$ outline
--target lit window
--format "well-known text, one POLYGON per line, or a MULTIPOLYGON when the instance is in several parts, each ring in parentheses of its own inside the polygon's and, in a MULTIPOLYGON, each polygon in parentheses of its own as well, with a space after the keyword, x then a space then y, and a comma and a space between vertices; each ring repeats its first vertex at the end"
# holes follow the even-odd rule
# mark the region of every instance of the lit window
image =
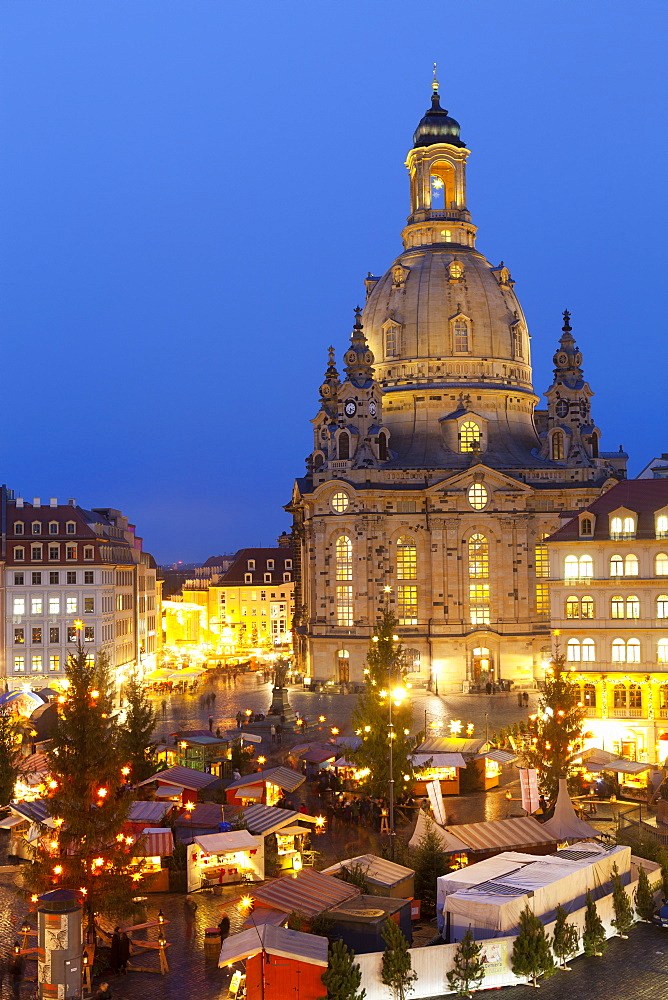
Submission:
POLYGON ((488 492, 485 486, 481 483, 474 483, 469 487, 467 495, 468 501, 471 507, 475 510, 483 510, 488 501, 488 492))
POLYGON ((336 589, 336 615, 337 625, 349 627, 353 625, 353 590, 352 585, 347 585, 337 584, 336 589))
POLYGON ((663 619, 668 618, 668 595, 662 595, 657 598, 656 605, 656 617, 659 619, 663 619))
POLYGON ((42 669, 42 656, 38 654, 34 654, 31 658, 31 669, 33 673, 40 673, 42 669))
POLYGON ((43 601, 42 597, 31 597, 31 614, 43 614, 43 601))
POLYGON ((57 626, 52 626, 49 630, 49 640, 50 644, 60 644, 60 628, 57 626))
POLYGON ((639 619, 639 600, 637 596, 627 596, 626 601, 626 619, 639 619))
POLYGON ((627 690, 624 684, 615 684, 613 691, 613 705, 615 709, 627 709, 627 690))
POLYGON ((580 579, 591 579, 593 576, 593 560, 591 556, 587 555, 584 555, 579 557, 579 575, 580 579))
POLYGON ((549 613, 549 586, 545 583, 538 583, 536 586, 536 612, 541 615, 545 615, 549 613))
POLYGON ((668 663, 668 639, 664 638, 658 641, 657 646, 657 662, 664 663, 668 663))
POLYGON ((581 617, 584 619, 593 619, 594 615, 594 600, 590 597, 584 597, 581 602, 581 617))
POLYGON ((549 577, 549 556, 547 546, 541 543, 546 536, 542 535, 538 543, 535 547, 535 575, 540 578, 545 578, 549 577))
POLYGON ((489 624, 490 620, 489 600, 490 596, 490 589, 488 584, 478 583, 470 583, 469 588, 470 620, 472 625, 489 624))
POLYGON ((642 709, 642 690, 639 684, 632 683, 629 687, 629 708, 642 709))
POLYGON ((611 600, 611 617, 614 619, 624 619, 624 601, 623 597, 619 595, 614 595, 611 600))
POLYGON ((25 656, 14 656, 14 673, 25 673, 25 656))
POLYGON ((586 708, 596 708, 596 689, 594 684, 588 683, 583 686, 583 703, 586 708))
POLYGON ((655 575, 660 576, 668 576, 668 554, 660 553, 655 557, 655 575))
POLYGON ((612 517, 610 524, 610 530, 612 538, 620 538, 622 531, 622 519, 619 517, 612 517))
POLYGON ((347 510, 350 502, 348 494, 342 491, 339 491, 334 494, 331 499, 331 505, 333 510, 337 513, 342 513, 347 510))
POLYGON ((481 432, 479 426, 473 421, 469 420, 463 422, 460 428, 459 435, 460 453, 470 453, 480 449, 481 432))
POLYGON ((25 641, 25 629, 22 627, 14 627, 14 644, 24 645, 25 641))
POLYGON ((464 268, 463 264, 459 261, 453 261, 448 267, 450 279, 458 280, 462 278, 464 274, 464 268))
POLYGON ((565 557, 564 566, 564 576, 566 580, 571 580, 579 578, 579 572, 578 557, 571 555, 565 557))
POLYGON ((635 519, 632 517, 625 517, 623 521, 623 534, 626 536, 630 536, 635 534, 635 519))
POLYGON ((21 616, 25 614, 25 597, 15 597, 13 600, 13 616, 21 616))
POLYGON ((580 641, 577 639, 569 639, 567 645, 567 662, 579 662, 581 658, 581 652, 580 641))
POLYGON ((489 547, 487 538, 481 534, 473 534, 468 541, 468 574, 471 579, 486 579, 489 575, 489 547))
POLYGON ((399 580, 414 580, 417 576, 417 553, 415 541, 411 536, 401 536, 397 541, 396 575, 399 580))
POLYGON ((572 595, 567 598, 566 603, 566 618, 571 619, 578 619, 580 616, 580 603, 577 596, 572 595))
POLYGON ((76 614, 78 610, 78 600, 76 596, 67 596, 66 601, 66 614, 76 614))
MULTIPOLYGON (((613 555, 610 560, 610 577, 621 577, 624 575, 623 562, 622 557, 618 555, 613 555)), ((668 565, 668 556, 667 558, 667 567, 668 565)))
POLYGON ((624 565, 624 570, 625 576, 638 576, 638 559, 634 554, 629 554, 625 556, 624 565))
POLYGON ((668 516, 664 515, 659 515, 656 520, 656 538, 663 538, 668 537, 668 516))
POLYGON ((48 609, 50 615, 56 615, 60 614, 60 598, 50 596, 48 599, 48 609))
POLYGON ((49 670, 52 672, 58 672, 60 669, 60 656, 56 654, 49 655, 49 670))
POLYGON ((84 613, 94 613, 94 597, 84 597, 84 613))
POLYGON ((581 656, 583 662, 595 662, 595 644, 593 639, 584 639, 581 646, 582 658, 581 656))
POLYGON ((640 641, 637 639, 629 639, 627 643, 626 662, 629 663, 636 663, 640 662, 640 641))
POLYGON ((352 580, 352 541, 346 536, 340 536, 336 541, 335 547, 336 561, 336 579, 342 581, 347 581, 352 580))
POLYGON ((95 630, 94 626, 85 626, 84 631, 84 642, 93 642, 95 638, 95 630))
POLYGON ((555 431, 552 436, 552 459, 556 461, 563 461, 564 457, 564 437, 562 431, 555 431))
POLYGON ((626 645, 623 639, 614 639, 612 643, 612 662, 626 662, 626 645))
POLYGON ((75 561, 77 557, 77 545, 66 545, 66 560, 71 561, 75 561))
POLYGON ((399 584, 397 588, 397 610, 398 620, 400 625, 417 625, 417 586, 399 584))
POLYGON ((454 353, 469 353, 469 328, 467 322, 462 320, 458 320, 453 324, 454 344, 454 353))

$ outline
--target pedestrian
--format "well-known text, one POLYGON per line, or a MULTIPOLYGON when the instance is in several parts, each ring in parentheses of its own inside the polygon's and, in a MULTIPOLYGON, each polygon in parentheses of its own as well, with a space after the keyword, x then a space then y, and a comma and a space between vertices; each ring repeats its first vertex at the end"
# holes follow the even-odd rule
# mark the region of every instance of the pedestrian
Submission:
POLYGON ((192 937, 197 905, 190 897, 186 897, 183 905, 183 909, 186 927, 186 939, 190 939, 192 937))
POLYGON ((110 951, 110 965, 113 974, 117 974, 119 966, 120 946, 120 930, 119 926, 116 926, 112 935, 110 951))
POLYGON ((216 695, 215 691, 214 693, 213 691, 211 694, 211 701, 212 705, 215 705, 216 695))
POLYGON ((232 772, 232 779, 234 780, 238 780, 241 776, 240 772, 239 772, 238 768, 235 768, 232 772))
POLYGON ((216 730, 216 736, 219 740, 221 737, 221 731, 220 727, 217 727, 216 730))
POLYGON ((242 726, 243 716, 240 710, 236 716, 237 728, 241 729, 242 726))
POLYGON ((282 740, 282 727, 279 723, 275 727, 276 740, 278 744, 281 744, 282 740))
POLYGON ((166 719, 167 704, 166 700, 163 698, 161 702, 162 713, 162 717, 166 719))
POLYGON ((270 727, 271 740, 272 744, 276 742, 276 727, 273 723, 270 727))
POLYGON ((24 959, 20 954, 13 954, 10 960, 8 970, 11 978, 13 997, 17 999, 20 995, 21 982, 23 977, 24 959))
POLYGON ((122 931, 120 935, 119 956, 119 970, 123 975, 127 975, 127 966, 130 956, 130 940, 126 932, 122 931))
POLYGON ((529 703, 529 696, 527 691, 526 690, 523 694, 523 699, 524 707, 528 707, 529 703))
POLYGON ((209 715, 208 722, 209 727, 209 731, 211 732, 213 731, 213 727, 214 717, 211 715, 209 715))
POLYGON ((98 987, 97 991, 94 995, 93 1000, 111 1000, 112 996, 107 982, 101 982, 98 987))
POLYGON ((223 915, 218 925, 220 931, 221 937, 221 943, 229 936, 230 930, 230 920, 227 915, 223 915))
POLYGON ((492 687, 491 682, 487 681, 485 686, 486 694, 489 695, 492 693, 492 687))
POLYGON ((518 707, 522 708, 523 704, 523 693, 518 691, 517 698, 518 707))

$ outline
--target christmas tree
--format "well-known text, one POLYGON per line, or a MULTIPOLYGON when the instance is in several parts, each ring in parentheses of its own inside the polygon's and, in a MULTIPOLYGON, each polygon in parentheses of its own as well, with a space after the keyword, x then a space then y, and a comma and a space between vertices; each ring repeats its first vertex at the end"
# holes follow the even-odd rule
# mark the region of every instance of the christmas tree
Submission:
POLYGON ((0 711, 0 806, 5 806, 13 799, 15 783, 19 773, 19 765, 17 736, 11 713, 7 708, 3 707, 0 711))
POLYGON ((54 826, 50 840, 35 842, 33 862, 25 872, 25 882, 36 894, 60 887, 81 891, 87 934, 94 934, 94 913, 99 912, 119 916, 131 912, 131 899, 137 890, 135 884, 141 877, 137 866, 131 870, 132 838, 122 833, 131 802, 131 797, 123 792, 125 759, 122 753, 119 727, 111 716, 112 690, 106 657, 102 653, 93 661, 85 652, 81 638, 82 623, 76 623, 79 637, 75 653, 70 655, 66 669, 67 693, 57 720, 49 757, 50 773, 48 810, 54 826))
POLYGON ((594 902, 590 892, 588 890, 586 898, 586 907, 584 931, 582 941, 585 955, 590 956, 601 956, 606 946, 606 939, 604 927, 598 913, 594 902))
POLYGON ((453 960, 453 969, 447 973, 446 979, 454 993, 459 996, 470 996, 472 990, 479 988, 485 976, 485 963, 482 957, 482 944, 476 943, 470 925, 458 947, 453 960))
POLYGON ((399 927, 392 919, 387 919, 383 931, 383 938, 387 946, 383 953, 381 975, 382 982, 391 989, 396 1000, 404 1000, 413 989, 413 983, 417 978, 417 974, 412 971, 412 964, 407 941, 399 927))
POLYGON ((354 963, 354 952, 349 950, 343 942, 339 940, 330 945, 329 953, 328 968, 322 975, 322 981, 327 989, 327 1000, 364 1000, 366 993, 365 989, 360 990, 361 976, 360 966, 354 963))
POLYGON ((387 796, 390 776, 389 767, 388 741, 392 738, 394 790, 396 798, 411 784, 413 771, 411 761, 414 742, 409 735, 412 718, 412 708, 402 684, 404 671, 403 664, 403 650, 395 633, 398 622, 390 606, 388 594, 367 654, 366 688, 352 714, 353 729, 363 739, 360 748, 352 753, 352 758, 359 769, 366 773, 360 784, 371 795, 387 796), (393 725, 390 729, 390 710, 393 725))
POLYGON ((582 740, 584 713, 581 703, 579 687, 572 682, 566 669, 564 657, 559 651, 557 644, 550 666, 546 670, 544 691, 540 699, 538 713, 530 719, 530 743, 522 753, 527 766, 537 770, 540 789, 550 800, 557 796, 559 777, 567 777, 570 760, 582 740))
POLYGON ((555 972, 554 960, 550 946, 550 942, 543 925, 527 905, 520 916, 519 931, 513 945, 511 960, 511 968, 515 975, 530 978, 535 988, 537 976, 543 975, 548 976, 555 972))
POLYGON ((638 915, 642 920, 651 921, 654 914, 655 908, 654 898, 645 868, 641 865, 638 865, 638 874, 639 877, 638 884, 635 894, 635 908, 638 915))
POLYGON ((567 962, 569 958, 577 952, 579 941, 579 935, 576 927, 568 922, 568 913, 559 903, 556 910, 556 919, 552 947, 555 955, 561 963, 561 969, 568 970, 567 962))
POLYGON ((151 739, 156 723, 156 716, 142 686, 134 674, 132 675, 125 688, 125 697, 127 704, 125 722, 120 732, 122 753, 130 768, 129 778, 135 784, 154 774, 155 768, 150 758, 151 739))
POLYGON ((630 900, 626 892, 616 865, 614 865, 612 882, 613 886, 613 904, 615 915, 612 923, 620 937, 627 938, 627 933, 633 923, 633 908, 630 900))
POLYGON ((437 887, 437 879, 450 870, 449 857, 444 849, 433 822, 430 817, 426 817, 427 821, 426 829, 417 846, 411 854, 411 865, 415 873, 415 896, 422 901, 422 910, 428 915, 433 915, 436 909, 437 887))

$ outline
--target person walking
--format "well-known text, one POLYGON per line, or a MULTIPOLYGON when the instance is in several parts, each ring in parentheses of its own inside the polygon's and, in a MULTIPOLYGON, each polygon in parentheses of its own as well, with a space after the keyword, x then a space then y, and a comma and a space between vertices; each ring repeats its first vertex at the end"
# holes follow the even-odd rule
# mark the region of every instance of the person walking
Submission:
POLYGON ((272 744, 276 742, 276 727, 273 723, 270 728, 271 740, 272 744))
POLYGON ((236 715, 237 729, 241 729, 242 726, 243 716, 240 710, 236 715))
POLYGON ((213 730, 214 717, 210 714, 208 720, 209 731, 212 732, 213 730))
POLYGON ((111 940, 110 953, 110 964, 113 975, 118 973, 120 953, 120 930, 119 926, 115 926, 111 940))
POLYGON ((130 940, 126 932, 122 931, 120 935, 119 952, 119 970, 123 975, 127 975, 127 966, 130 956, 130 940))
POLYGON ((12 984, 12 993, 14 998, 18 998, 20 994, 21 985, 23 977, 24 960, 22 955, 13 954, 9 963, 8 969, 12 984))
POLYGON ((112 995, 110 991, 108 982, 101 982, 99 985, 97 990, 93 997, 93 1000, 112 1000, 112 995))
POLYGON ((230 919, 226 914, 222 916, 221 920, 218 925, 219 930, 221 935, 221 943, 229 936, 230 930, 230 919))
POLYGON ((167 710, 167 704, 166 699, 162 698, 161 703, 162 715, 163 719, 166 718, 167 710))
POLYGON ((276 724, 274 728, 275 728, 276 742, 281 745, 282 742, 282 727, 280 724, 276 724))

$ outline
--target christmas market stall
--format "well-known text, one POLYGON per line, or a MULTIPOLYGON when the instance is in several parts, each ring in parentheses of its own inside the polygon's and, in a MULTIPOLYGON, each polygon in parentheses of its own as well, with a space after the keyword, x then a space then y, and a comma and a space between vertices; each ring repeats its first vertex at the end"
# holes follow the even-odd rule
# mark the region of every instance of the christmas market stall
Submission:
POLYGON ((291 794, 305 782, 305 777, 300 773, 285 767, 280 766, 270 769, 249 774, 234 780, 227 785, 225 789, 227 804, 245 806, 257 803, 273 806, 283 799, 286 794, 291 794))
POLYGON ((137 861, 137 872, 141 874, 141 879, 137 879, 138 887, 145 892, 169 892, 169 872, 167 860, 172 857, 174 850, 174 844, 172 830, 168 828, 154 827, 148 827, 143 829, 137 838, 132 852, 137 861))
POLYGON ((231 830, 229 831, 195 837, 195 841, 187 846, 187 891, 191 892, 203 887, 236 883, 250 883, 262 881, 264 877, 264 844, 262 838, 253 836, 248 830, 231 830))
POLYGON ((322 981, 322 974, 328 966, 328 942, 327 938, 265 923, 261 925, 228 937, 222 944, 219 962, 220 967, 232 966, 236 963, 245 963, 245 987, 247 1000, 263 1000, 270 997, 297 997, 301 1000, 320 1000, 326 991, 322 981))
POLYGON ((363 873, 370 895, 403 899, 411 899, 414 895, 415 872, 411 869, 372 854, 367 854, 338 862, 330 867, 322 870, 324 874, 339 875, 343 869, 354 869, 363 873))
POLYGON ((180 801, 184 804, 210 798, 212 794, 221 788, 220 779, 213 775, 198 770, 176 765, 154 775, 139 783, 137 787, 151 790, 154 798, 176 802, 180 801))
POLYGON ((383 896, 363 894, 328 911, 328 915, 333 921, 332 934, 334 938, 342 940, 346 946, 357 954, 385 951, 383 932, 388 919, 397 922, 410 947, 412 943, 413 931, 410 900, 383 896))
POLYGON ((293 874, 288 874, 268 881, 263 885, 253 889, 251 896, 255 913, 260 907, 289 914, 297 910, 307 918, 312 918, 360 895, 360 889, 356 886, 320 872, 306 868, 293 874))
POLYGON ((10 829, 10 835, 7 854, 27 860, 32 860, 31 845, 41 839, 51 839, 52 832, 56 827, 54 820, 50 817, 47 803, 39 798, 31 801, 13 801, 9 804, 10 814, 0 821, 0 829, 10 829))
POLYGON ((308 814, 293 810, 259 804, 254 804, 243 809, 243 816, 247 829, 253 834, 261 837, 265 843, 265 854, 272 850, 275 854, 277 867, 282 870, 300 870, 304 864, 313 864, 314 853, 310 847, 310 835, 322 829, 323 821, 322 817, 314 817, 308 814))
MULTIPOLYGON (((413 761, 418 783, 424 783, 435 778, 440 779, 443 793, 450 794, 488 790, 498 786, 503 766, 518 760, 515 754, 492 747, 487 740, 450 737, 429 737, 416 748, 413 761)), ((419 785, 415 794, 424 794, 419 785)))
POLYGON ((451 865, 463 866, 496 855, 503 851, 516 850, 538 855, 548 853, 557 847, 557 838, 532 816, 518 817, 469 824, 443 825, 433 822, 425 811, 419 811, 414 832, 408 845, 415 850, 424 835, 430 829, 434 830, 446 851, 451 857, 451 865))

